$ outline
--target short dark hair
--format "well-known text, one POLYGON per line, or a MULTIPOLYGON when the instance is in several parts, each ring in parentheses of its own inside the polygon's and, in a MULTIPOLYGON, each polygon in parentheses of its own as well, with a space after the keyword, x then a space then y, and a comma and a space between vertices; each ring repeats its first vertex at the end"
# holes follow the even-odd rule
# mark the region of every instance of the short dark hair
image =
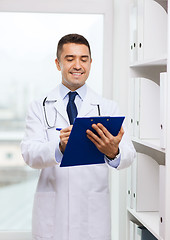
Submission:
POLYGON ((86 38, 81 35, 77 34, 69 34, 64 36, 59 40, 57 48, 57 59, 59 60, 61 55, 62 49, 64 44, 71 43, 79 44, 83 44, 87 46, 89 50, 90 56, 91 58, 91 51, 89 43, 86 38))

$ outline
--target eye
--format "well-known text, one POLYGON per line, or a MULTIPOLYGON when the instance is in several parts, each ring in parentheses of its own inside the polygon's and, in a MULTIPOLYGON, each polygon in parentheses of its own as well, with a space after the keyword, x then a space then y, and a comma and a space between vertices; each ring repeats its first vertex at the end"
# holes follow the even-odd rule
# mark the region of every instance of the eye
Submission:
POLYGON ((87 62, 88 58, 82 58, 81 61, 83 62, 87 62))
POLYGON ((73 58, 67 58, 68 63, 69 62, 73 61, 73 58))

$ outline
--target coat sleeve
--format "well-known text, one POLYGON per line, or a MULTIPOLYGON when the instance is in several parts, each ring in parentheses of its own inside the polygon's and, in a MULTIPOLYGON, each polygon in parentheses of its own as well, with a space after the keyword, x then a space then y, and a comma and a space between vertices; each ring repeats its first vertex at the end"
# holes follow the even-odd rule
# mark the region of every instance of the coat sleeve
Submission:
POLYGON ((136 152, 132 142, 129 137, 127 133, 127 130, 125 124, 123 126, 124 130, 124 134, 120 143, 119 146, 120 151, 121 155, 120 164, 117 168, 119 170, 127 167, 131 165, 136 156, 136 152))
MULTIPOLYGON (((121 141, 119 145, 120 152, 121 154, 121 158, 119 166, 118 165, 117 170, 123 169, 129 167, 132 163, 134 160, 136 156, 136 152, 132 142, 129 136, 126 124, 126 118, 123 124, 124 134, 121 141)), ((116 115, 120 115, 119 113, 119 109, 120 108, 116 107, 116 111, 115 113, 116 115)))
POLYGON ((48 167, 56 166, 58 164, 59 166, 59 164, 56 160, 55 156, 58 151, 58 155, 59 153, 59 133, 56 132, 56 136, 52 141, 48 139, 47 132, 45 128, 44 119, 43 109, 40 103, 41 102, 33 102, 30 106, 28 112, 26 120, 26 127, 25 136, 21 143, 21 152, 23 157, 26 164, 33 168, 40 169, 48 167))

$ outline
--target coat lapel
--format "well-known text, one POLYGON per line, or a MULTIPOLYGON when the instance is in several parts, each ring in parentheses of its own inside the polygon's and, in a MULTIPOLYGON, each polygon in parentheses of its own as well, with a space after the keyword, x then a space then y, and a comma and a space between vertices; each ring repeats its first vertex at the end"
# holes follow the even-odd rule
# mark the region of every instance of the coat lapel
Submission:
POLYGON ((94 93, 92 92, 90 88, 88 88, 86 96, 83 101, 82 104, 82 105, 78 114, 78 117, 89 116, 93 116, 97 115, 98 117, 98 110, 97 105, 99 105, 99 101, 98 96, 94 93))
POLYGON ((54 103, 54 106, 56 110, 58 113, 59 114, 63 117, 68 124, 69 124, 69 121, 66 109, 61 98, 57 98, 59 99, 54 103))
POLYGON ((78 112, 78 117, 81 117, 89 115, 94 109, 94 107, 91 103, 91 102, 87 100, 88 101, 84 100, 80 109, 79 114, 78 112))
POLYGON ((57 112, 57 114, 60 114, 68 124, 69 126, 69 121, 65 106, 64 107, 63 101, 60 95, 59 90, 59 86, 58 86, 50 93, 49 94, 47 98, 47 101, 55 101, 53 107, 54 105, 54 107, 57 112))

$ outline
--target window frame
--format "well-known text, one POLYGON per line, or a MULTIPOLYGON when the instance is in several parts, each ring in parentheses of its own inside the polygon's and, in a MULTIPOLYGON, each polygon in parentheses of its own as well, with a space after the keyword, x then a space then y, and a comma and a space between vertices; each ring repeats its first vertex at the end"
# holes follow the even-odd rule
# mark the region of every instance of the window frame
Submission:
POLYGON ((19 232, 11 232, 13 231, 9 232, 1 231, 0 234, 0 239, 7 240, 24 240, 22 239, 26 240, 30 240, 32 239, 32 235, 31 232, 25 232, 27 231, 19 232))

